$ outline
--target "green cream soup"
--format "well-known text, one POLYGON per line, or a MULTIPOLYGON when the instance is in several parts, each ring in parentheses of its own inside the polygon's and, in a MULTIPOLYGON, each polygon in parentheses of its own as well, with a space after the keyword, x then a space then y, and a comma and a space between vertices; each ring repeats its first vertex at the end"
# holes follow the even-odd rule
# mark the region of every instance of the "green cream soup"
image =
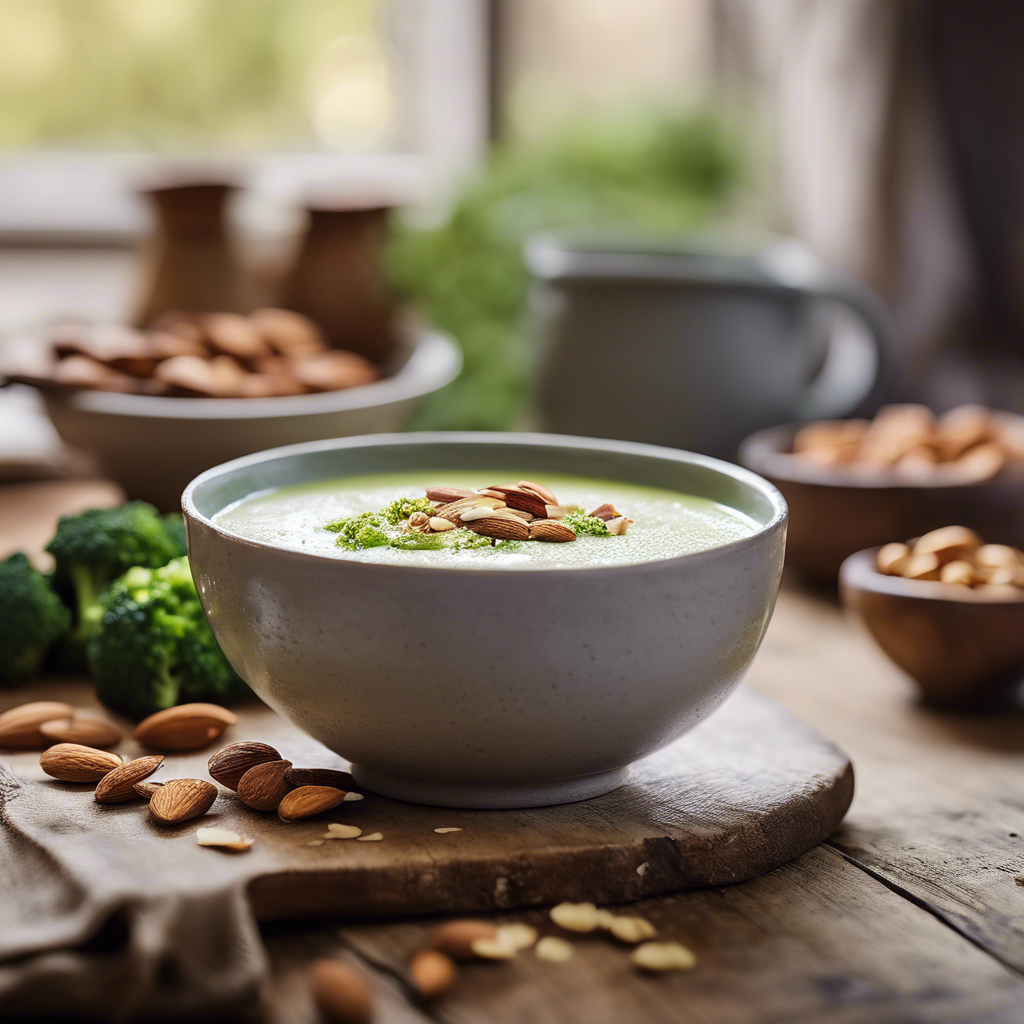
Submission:
MULTIPOLYGON (((260 492, 234 503, 213 517, 218 526, 241 537, 312 554, 386 564, 484 569, 555 569, 637 563, 698 552, 749 536, 757 530, 755 522, 736 510, 697 496, 605 480, 571 476, 538 476, 525 470, 518 475, 505 471, 464 474, 453 472, 398 473, 344 478, 260 492), (400 498, 423 498, 426 487, 439 484, 473 490, 499 481, 508 482, 520 479, 534 479, 554 492, 562 504, 578 506, 587 513, 608 502, 633 521, 623 535, 592 536, 579 531, 576 540, 562 543, 535 541, 489 543, 461 528, 442 535, 446 546, 459 537, 484 546, 468 548, 446 547, 436 550, 352 546, 327 528, 327 524, 368 512, 377 512, 400 498)), ((419 544, 422 535, 414 534, 404 521, 386 526, 390 537, 419 544)))

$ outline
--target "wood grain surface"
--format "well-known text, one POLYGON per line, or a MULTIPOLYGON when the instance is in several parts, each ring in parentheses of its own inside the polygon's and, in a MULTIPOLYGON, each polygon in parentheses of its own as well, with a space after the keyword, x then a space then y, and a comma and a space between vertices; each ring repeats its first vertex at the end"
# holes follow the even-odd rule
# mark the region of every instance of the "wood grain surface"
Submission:
MULTIPOLYGON (((366 794, 364 801, 343 804, 319 818, 290 823, 251 810, 225 789, 204 818, 171 829, 152 820, 143 801, 112 809, 92 801, 92 787, 58 783, 42 774, 36 753, 6 753, 1 757, 20 777, 54 791, 61 802, 74 802, 82 832, 75 841, 110 845, 117 871, 153 892, 201 887, 215 873, 220 883, 246 886, 258 919, 268 920, 331 916, 392 916, 422 913, 485 911, 580 899, 615 902, 671 891, 738 882, 782 865, 822 841, 838 827, 853 795, 852 770, 844 754, 768 699, 741 689, 712 717, 686 737, 636 766, 626 786, 594 800, 557 807, 510 811, 466 811, 417 806, 366 794), (195 845, 196 826, 217 823, 256 840, 248 854, 232 857, 195 845), (384 833, 382 842, 328 840, 317 846, 331 820, 356 825, 366 834, 384 833), (441 835, 433 830, 448 827, 462 830, 441 835), (116 850, 131 851, 122 861, 116 850)), ((255 701, 239 708, 239 720, 214 747, 197 754, 169 755, 151 781, 207 776, 206 761, 216 747, 237 738, 271 743, 297 767, 347 767, 346 763, 255 701)), ((41 683, 49 699, 64 699, 79 708, 95 705, 87 681, 41 683)), ((148 751, 130 739, 115 750, 132 757, 148 751)), ((59 857, 61 838, 40 836, 40 842, 59 857)), ((13 694, 3 694, 4 707, 16 702, 13 694)))
MULTIPOLYGON (((791 709, 850 753, 857 770, 857 794, 844 824, 831 840, 777 870, 745 882, 643 900, 630 906, 697 951, 696 970, 672 977, 643 977, 631 969, 621 948, 601 939, 575 938, 576 956, 567 964, 541 964, 528 952, 509 964, 467 964, 451 994, 429 1008, 417 1003, 406 984, 406 963, 435 918, 361 922, 330 920, 264 924, 263 937, 271 964, 263 999, 251 1019, 279 1024, 314 1024, 317 1020, 305 982, 305 968, 315 956, 337 956, 353 964, 374 988, 378 1024, 439 1021, 455 1024, 649 1024, 780 1024, 792 1022, 831 1024, 1021 1024, 1024 1012, 1024 709, 978 716, 924 709, 915 699, 915 689, 862 632, 850 627, 832 598, 798 588, 788 583, 748 682, 791 709)), ((549 929, 544 909, 494 915, 494 920, 529 920, 549 929)))

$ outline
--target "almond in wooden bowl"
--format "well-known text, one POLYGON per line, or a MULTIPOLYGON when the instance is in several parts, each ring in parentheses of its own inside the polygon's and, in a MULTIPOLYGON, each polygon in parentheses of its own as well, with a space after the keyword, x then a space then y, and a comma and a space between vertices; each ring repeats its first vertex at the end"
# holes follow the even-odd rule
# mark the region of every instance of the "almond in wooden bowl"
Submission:
POLYGON ((793 451, 798 435, 819 427, 816 451, 827 451, 827 443, 850 444, 850 437, 835 433, 858 421, 772 427, 749 436, 738 452, 741 463, 768 479, 781 491, 791 510, 785 564, 807 578, 833 582, 844 559, 858 551, 886 544, 897 538, 918 536, 951 523, 966 523, 984 536, 1024 539, 1024 450, 1019 443, 1024 431, 1024 417, 1005 412, 986 411, 989 435, 997 429, 1001 454, 995 465, 990 440, 959 453, 955 461, 939 462, 939 451, 954 452, 947 433, 958 426, 952 412, 939 418, 912 411, 886 427, 887 445, 874 445, 863 462, 802 457, 793 451), (898 470, 892 460, 894 452, 920 466, 926 449, 935 457, 928 472, 898 470))
POLYGON ((848 557, 841 566, 839 583, 843 604, 864 626, 888 657, 916 682, 926 703, 949 706, 978 706, 997 702, 1019 681, 1024 670, 1024 589, 995 585, 970 586, 934 578, 917 579, 885 574, 878 569, 879 548, 871 548, 848 557))

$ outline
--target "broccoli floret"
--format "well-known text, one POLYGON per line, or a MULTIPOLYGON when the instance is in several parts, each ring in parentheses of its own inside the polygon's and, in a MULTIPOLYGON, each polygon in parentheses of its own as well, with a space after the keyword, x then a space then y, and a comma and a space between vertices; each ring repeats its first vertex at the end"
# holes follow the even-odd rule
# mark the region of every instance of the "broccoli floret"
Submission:
POLYGON ((389 523, 395 525, 408 518, 415 512, 421 512, 431 515, 434 510, 434 505, 430 500, 425 498, 400 498, 393 501, 378 513, 389 523))
POLYGON ((226 704, 243 696, 248 691, 221 651, 204 617, 186 557, 178 558, 159 568, 132 567, 111 586, 97 634, 88 642, 89 661, 97 681, 97 695, 107 706, 137 718, 179 703, 197 701, 226 704))
POLYGON ((334 520, 324 528, 339 535, 336 541, 336 546, 354 549, 370 548, 387 545, 390 539, 384 528, 384 524, 380 514, 367 512, 345 519, 334 520))
POLYGON ((182 514, 177 512, 161 516, 161 520, 168 538, 174 549, 173 557, 185 556, 187 552, 184 518, 182 514))
POLYGON ((578 537, 582 535, 599 536, 611 536, 604 522, 596 517, 588 515, 580 511, 572 511, 559 521, 574 531, 578 537))
POLYGON ((46 577, 34 568, 24 554, 16 553, 0 563, 0 684, 9 685, 17 683, 38 673, 44 656, 51 645, 70 629, 71 614, 51 587, 46 577))
POLYGON ((133 566, 158 567, 183 554, 183 528, 172 527, 150 504, 136 501, 108 509, 94 509, 60 519, 55 537, 46 548, 55 558, 54 586, 72 609, 75 627, 72 639, 81 645, 98 631, 104 593, 113 581, 133 566))

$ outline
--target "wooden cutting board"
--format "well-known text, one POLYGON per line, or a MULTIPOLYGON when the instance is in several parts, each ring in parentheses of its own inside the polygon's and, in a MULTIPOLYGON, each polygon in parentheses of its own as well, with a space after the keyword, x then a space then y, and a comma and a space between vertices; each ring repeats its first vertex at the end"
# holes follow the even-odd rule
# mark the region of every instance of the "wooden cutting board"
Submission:
MULTIPOLYGON (((507 909, 567 900, 623 901, 666 892, 738 882, 773 869, 809 850, 838 828, 853 796, 853 771, 845 754, 767 698, 742 687, 706 722, 672 746, 635 766, 628 784, 613 793, 583 803, 530 810, 474 811, 415 806, 366 794, 364 801, 348 803, 318 819, 289 824, 248 809, 225 789, 205 818, 172 828, 156 826, 142 801, 110 807, 96 805, 89 787, 54 782, 38 769, 38 753, 0 753, 0 760, 26 782, 8 805, 9 820, 73 871, 75 864, 101 862, 123 890, 165 893, 244 889, 258 918, 359 917, 507 909), (197 846, 196 827, 217 823, 255 840, 248 853, 234 854, 197 846), (331 820, 357 825, 367 834, 382 832, 382 841, 321 840, 331 820)), ((256 702, 240 710, 240 720, 209 752, 169 756, 153 781, 182 777, 206 777, 205 764, 213 748, 232 740, 251 739, 272 743, 297 766, 346 767, 340 759, 256 702)), ((48 682, 4 696, 0 709, 31 699, 64 699, 79 707, 96 707, 87 681, 48 682)), ((129 739, 118 750, 133 757, 143 750, 129 739)))

